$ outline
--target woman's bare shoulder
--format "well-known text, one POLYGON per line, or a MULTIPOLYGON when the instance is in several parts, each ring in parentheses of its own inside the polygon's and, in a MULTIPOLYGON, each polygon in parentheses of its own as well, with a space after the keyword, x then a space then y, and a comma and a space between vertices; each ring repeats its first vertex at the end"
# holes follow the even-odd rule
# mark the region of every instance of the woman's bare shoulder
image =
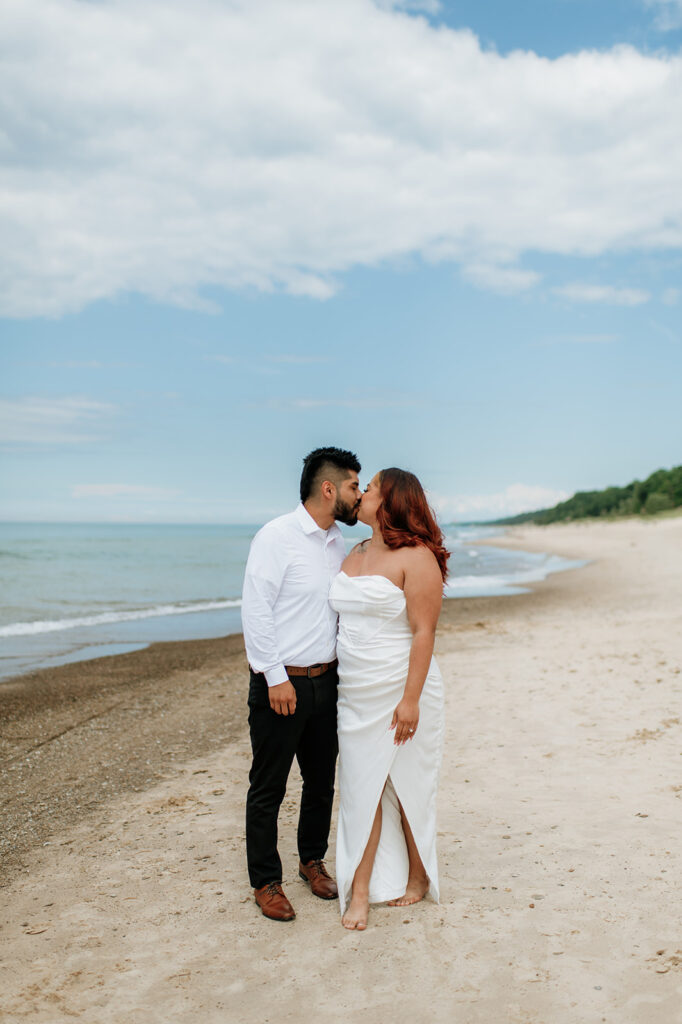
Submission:
POLYGON ((404 559, 403 563, 406 573, 425 575, 430 575, 437 574, 440 578, 440 569, 435 554, 425 545, 420 543, 412 547, 407 547, 400 549, 404 559))

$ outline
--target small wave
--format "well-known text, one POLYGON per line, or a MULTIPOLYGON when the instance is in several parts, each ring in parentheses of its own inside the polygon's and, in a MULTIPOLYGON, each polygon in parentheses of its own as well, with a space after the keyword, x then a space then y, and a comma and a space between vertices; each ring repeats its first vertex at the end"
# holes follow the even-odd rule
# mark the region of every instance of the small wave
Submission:
POLYGON ((511 576, 493 575, 464 575, 449 578, 446 585, 448 590, 479 589, 484 590, 490 588, 497 588, 501 587, 512 586, 520 581, 516 578, 511 576))
POLYGON ((117 612, 106 612, 94 615, 56 620, 43 620, 13 623, 0 627, 0 637, 22 636, 67 630, 72 628, 102 625, 150 618, 193 613, 237 607, 241 606, 241 599, 197 602, 190 604, 160 605, 145 609, 117 612))
POLYGON ((551 574, 581 567, 588 564, 584 561, 570 560, 557 556, 542 556, 542 562, 532 567, 526 567, 501 574, 455 576, 448 578, 446 586, 447 592, 465 591, 486 591, 490 589, 501 589, 522 587, 527 584, 541 581, 551 574))

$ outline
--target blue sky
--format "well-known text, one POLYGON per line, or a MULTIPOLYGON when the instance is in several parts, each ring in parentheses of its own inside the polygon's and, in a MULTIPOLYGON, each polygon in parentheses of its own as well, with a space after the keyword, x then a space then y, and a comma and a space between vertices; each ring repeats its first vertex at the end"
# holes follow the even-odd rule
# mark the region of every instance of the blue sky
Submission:
POLYGON ((367 0, 168 4, 29 2, 8 5, 7 59, 1 64, 4 255, 0 268, 2 520, 257 522, 293 506, 302 456, 320 443, 356 449, 366 479, 379 467, 396 463, 419 473, 443 519, 483 518, 547 505, 574 491, 628 481, 682 461, 680 285, 682 230, 682 58, 682 4, 675 2, 392 3, 367 0))

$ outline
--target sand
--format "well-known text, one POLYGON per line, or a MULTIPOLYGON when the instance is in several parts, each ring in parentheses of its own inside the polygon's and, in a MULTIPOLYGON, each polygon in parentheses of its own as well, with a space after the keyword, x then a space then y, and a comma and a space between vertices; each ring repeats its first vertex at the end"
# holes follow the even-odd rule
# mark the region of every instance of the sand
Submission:
POLYGON ((58 700, 71 675, 67 668, 34 677, 59 737, 51 740, 39 699, 30 704, 31 679, 11 684, 13 714, 2 735, 31 725, 43 731, 5 749, 23 773, 2 806, 22 825, 42 779, 62 808, 50 818, 42 811, 11 857, 1 892, 0 1017, 4 1024, 23 1021, 146 1024, 383 1021, 568 1024, 677 1024, 682 1018, 682 909, 680 895, 682 792, 682 518, 514 529, 503 543, 591 560, 587 567, 555 575, 520 597, 446 602, 436 648, 447 687, 447 737, 439 800, 441 905, 428 901, 409 909, 373 908, 366 933, 347 933, 339 924, 338 905, 316 900, 296 875, 295 824, 299 785, 293 774, 280 821, 285 890, 299 913, 294 923, 273 923, 260 916, 248 888, 243 849, 243 808, 249 762, 241 655, 232 642, 212 641, 204 648, 171 645, 92 663, 79 679, 98 730, 108 730, 105 740, 58 700), (128 780, 123 763, 108 755, 119 743, 132 752, 145 734, 149 751, 163 726, 163 743, 128 780), (63 796, 66 770, 84 785, 80 808, 63 796), (105 701, 87 688, 89 676, 106 679, 105 701), (133 686, 140 655, 147 658, 147 676, 133 686), (166 757, 180 727, 188 737, 166 757))

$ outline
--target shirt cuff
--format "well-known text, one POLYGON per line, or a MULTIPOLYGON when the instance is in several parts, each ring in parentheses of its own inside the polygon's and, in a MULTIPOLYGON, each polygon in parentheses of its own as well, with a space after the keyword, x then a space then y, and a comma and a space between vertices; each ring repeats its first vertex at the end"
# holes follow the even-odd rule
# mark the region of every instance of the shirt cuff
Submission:
POLYGON ((284 665, 279 665, 265 671, 264 674, 269 688, 288 681, 289 678, 284 665))

